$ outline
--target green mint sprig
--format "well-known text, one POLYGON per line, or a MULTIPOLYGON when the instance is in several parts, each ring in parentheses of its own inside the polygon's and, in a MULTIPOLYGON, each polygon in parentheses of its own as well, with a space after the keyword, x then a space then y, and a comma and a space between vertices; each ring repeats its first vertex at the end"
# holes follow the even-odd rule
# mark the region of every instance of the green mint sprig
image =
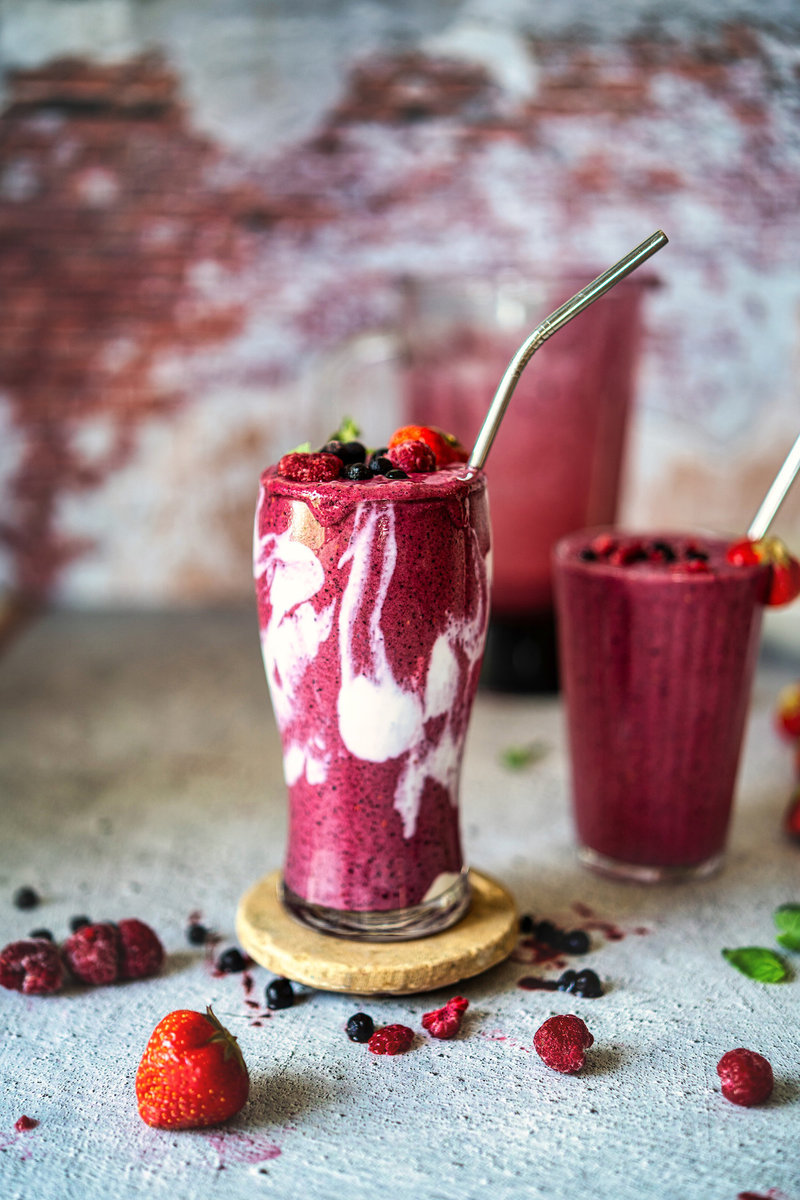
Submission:
POLYGON ((735 949, 722 949, 722 955, 730 964, 750 979, 764 983, 777 983, 786 980, 789 975, 788 968, 780 956, 772 950, 761 947, 744 947, 735 949))
POLYGON ((547 753, 547 748, 543 743, 534 742, 524 745, 511 745, 502 750, 499 757, 501 765, 510 770, 521 770, 542 758, 547 753))

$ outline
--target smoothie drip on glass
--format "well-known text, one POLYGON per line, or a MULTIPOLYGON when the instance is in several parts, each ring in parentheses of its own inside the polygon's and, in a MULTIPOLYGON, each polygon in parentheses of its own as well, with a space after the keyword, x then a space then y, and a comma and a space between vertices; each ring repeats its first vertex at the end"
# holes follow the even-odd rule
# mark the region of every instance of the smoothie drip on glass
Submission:
POLYGON ((378 913, 413 908, 452 894, 463 909, 469 895, 459 829, 459 777, 465 737, 479 672, 488 615, 489 529, 484 476, 459 464, 400 480, 298 482, 279 477, 274 467, 262 475, 255 530, 255 570, 264 665, 283 746, 285 778, 289 792, 289 833, 284 868, 284 898, 290 908, 310 906, 347 913, 378 913))

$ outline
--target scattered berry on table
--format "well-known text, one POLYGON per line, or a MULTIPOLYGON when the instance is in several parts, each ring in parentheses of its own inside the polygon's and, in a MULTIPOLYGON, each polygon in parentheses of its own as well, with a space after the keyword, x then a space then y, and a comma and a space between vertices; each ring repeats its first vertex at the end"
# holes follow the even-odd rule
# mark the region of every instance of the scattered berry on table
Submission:
POLYGON ((59 991, 64 981, 64 969, 58 950, 54 943, 45 939, 30 938, 11 943, 0 952, 0 986, 29 995, 46 995, 59 991))
POLYGON ((346 1031, 348 1038, 352 1041, 359 1043, 368 1042, 374 1033, 374 1023, 372 1018, 367 1014, 362 1012, 358 1012, 349 1018, 346 1027, 346 1031))
POLYGON ((40 904, 41 899, 37 891, 32 886, 21 886, 13 894, 12 901, 15 907, 21 910, 29 910, 36 907, 40 904))
POLYGON ((119 979, 130 980, 149 977, 157 974, 163 965, 165 953, 162 943, 151 927, 137 919, 126 919, 119 922, 118 929, 120 944, 119 979))
POLYGON ((573 986, 577 977, 577 972, 572 969, 566 969, 558 979, 556 984, 557 990, 568 992, 573 991, 573 986))
POLYGON ((86 915, 76 915, 69 919, 69 927, 72 933, 76 932, 83 927, 91 924, 90 918, 86 915))
POLYGON ((271 1010, 281 1010, 291 1007, 295 1002, 295 993, 291 981, 283 977, 274 978, 266 987, 266 1005, 271 1010))
POLYGON ((717 1073, 720 1079, 722 1095, 728 1100, 736 1105, 748 1107, 762 1103, 771 1095, 774 1084, 773 1072, 769 1061, 758 1053, 742 1048, 737 1048, 724 1054, 717 1064, 717 1073))
POLYGON ((519 932, 523 935, 530 935, 534 933, 535 927, 535 922, 533 916, 528 913, 521 915, 519 919, 519 932))
POLYGON ((30 1131, 37 1127, 39 1123, 39 1121, 24 1114, 15 1121, 14 1126, 15 1130, 20 1133, 30 1131))
POLYGON ((590 947, 590 940, 588 935, 583 929, 576 929, 563 934, 561 939, 560 948, 569 954, 578 955, 582 955, 587 953, 590 947))
POLYGON ((554 948, 561 948, 563 935, 561 931, 556 927, 554 923, 548 920, 542 920, 536 924, 534 931, 534 935, 537 941, 554 948))
POLYGON ((232 947, 223 952, 217 959, 216 966, 219 971, 226 974, 231 973, 238 973, 244 971, 248 965, 248 961, 238 948, 232 947))
POLYGON ((461 996, 455 996, 442 1008, 424 1014, 421 1020, 423 1026, 433 1037, 441 1039, 449 1039, 457 1034, 461 1026, 463 1015, 468 1006, 468 1000, 461 996))
POLYGON ((574 994, 586 998, 597 998, 603 995, 603 986, 597 974, 592 970, 587 968, 577 973, 570 990, 574 994))
POLYGON ((198 922, 191 922, 187 927, 186 932, 186 936, 189 943, 193 945, 203 945, 208 941, 209 931, 207 927, 198 922))
POLYGON ((37 928, 29 933, 28 937, 35 939, 42 939, 50 941, 55 941, 54 936, 51 930, 44 928, 37 928))
POLYGON ((391 1024, 374 1032, 367 1044, 368 1050, 374 1054, 391 1056, 406 1052, 414 1042, 414 1031, 401 1024, 391 1024))
POLYGON ((399 468, 408 473, 433 472, 436 468, 436 456, 433 450, 424 441, 417 440, 399 443, 387 449, 386 457, 391 461, 395 468, 399 468))
POLYGON ((140 1116, 149 1125, 160 1128, 175 1129, 196 1128, 219 1124, 238 1113, 247 1101, 249 1093, 249 1074, 236 1038, 218 1021, 211 1008, 206 1008, 206 1015, 185 1009, 172 1012, 160 1021, 150 1037, 137 1071, 135 1089, 140 1116))
POLYGON ((343 464, 341 459, 333 454, 321 452, 292 452, 285 455, 279 460, 277 471, 279 475, 292 481, 307 482, 326 482, 338 478, 341 473, 343 464))
POLYGON ((73 976, 81 982, 97 986, 109 985, 119 979, 120 961, 120 931, 109 922, 82 925, 64 942, 63 957, 73 976))
POLYGON ((562 1073, 575 1073, 581 1070, 585 1063, 585 1052, 593 1043, 594 1039, 584 1021, 572 1014, 551 1017, 545 1021, 534 1036, 534 1048, 541 1059, 550 1068, 562 1073))

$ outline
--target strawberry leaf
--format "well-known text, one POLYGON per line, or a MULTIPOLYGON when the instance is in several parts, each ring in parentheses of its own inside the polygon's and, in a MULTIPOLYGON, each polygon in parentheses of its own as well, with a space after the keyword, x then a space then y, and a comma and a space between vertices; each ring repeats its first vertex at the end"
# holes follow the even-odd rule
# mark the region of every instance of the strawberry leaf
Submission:
POLYGON ((785 980, 789 973, 785 963, 775 952, 769 949, 760 947, 746 947, 734 949, 723 949, 722 953, 724 958, 739 971, 749 978, 763 983, 776 983, 785 980))
POLYGON ((779 932, 776 939, 780 945, 789 950, 800 952, 800 904, 787 903, 778 907, 773 914, 774 922, 779 932))

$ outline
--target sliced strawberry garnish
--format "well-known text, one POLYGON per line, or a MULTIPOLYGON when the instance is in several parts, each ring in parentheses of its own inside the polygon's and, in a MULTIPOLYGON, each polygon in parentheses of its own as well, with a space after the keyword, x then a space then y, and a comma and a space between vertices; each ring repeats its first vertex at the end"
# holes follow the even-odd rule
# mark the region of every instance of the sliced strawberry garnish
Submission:
POLYGON ((389 449, 406 442, 417 441, 425 443, 432 449, 436 457, 436 464, 440 467, 453 463, 466 462, 468 458, 468 452, 454 436, 434 426, 430 427, 419 425, 408 425, 398 429, 390 438, 388 444, 389 449))
POLYGON ((783 542, 775 536, 759 540, 743 539, 732 544, 726 552, 727 561, 735 565, 756 565, 760 563, 767 563, 771 566, 769 589, 764 602, 770 606, 780 606, 790 602, 800 595, 800 562, 792 556, 783 542))

